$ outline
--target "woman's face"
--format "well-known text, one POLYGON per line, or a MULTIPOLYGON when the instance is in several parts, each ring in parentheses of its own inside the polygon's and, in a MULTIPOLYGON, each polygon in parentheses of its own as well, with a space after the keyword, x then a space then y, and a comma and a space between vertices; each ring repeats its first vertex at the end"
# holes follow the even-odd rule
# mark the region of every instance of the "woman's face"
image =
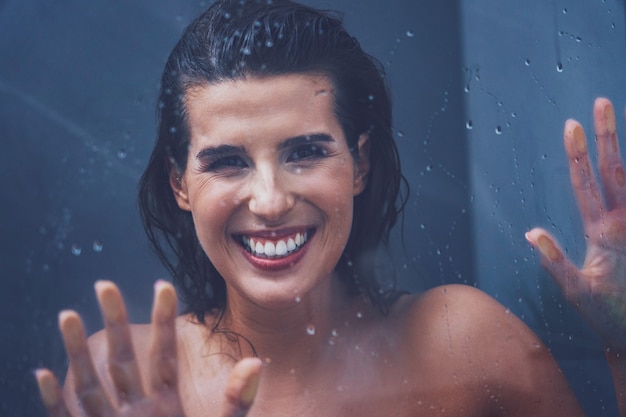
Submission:
POLYGON ((193 88, 186 95, 190 141, 187 167, 183 173, 172 170, 171 183, 180 208, 191 212, 199 240, 205 252, 227 283, 229 300, 236 294, 264 306, 285 306, 304 298, 328 280, 342 253, 350 233, 352 221, 353 197, 363 190, 369 166, 366 135, 360 136, 358 158, 352 156, 334 110, 333 85, 326 76, 294 74, 262 78, 250 78, 193 88))

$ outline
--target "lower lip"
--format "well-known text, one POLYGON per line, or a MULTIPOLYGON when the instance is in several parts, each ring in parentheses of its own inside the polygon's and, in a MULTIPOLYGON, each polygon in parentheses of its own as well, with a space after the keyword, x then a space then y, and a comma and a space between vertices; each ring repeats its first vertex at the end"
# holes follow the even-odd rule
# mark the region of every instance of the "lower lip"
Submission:
POLYGON ((249 251, 242 247, 241 248, 242 252, 247 260, 254 266, 259 269, 269 271, 276 271, 283 270, 294 267, 299 260, 303 257, 308 249, 312 236, 310 236, 306 243, 298 250, 286 256, 278 258, 262 258, 252 255, 249 251))

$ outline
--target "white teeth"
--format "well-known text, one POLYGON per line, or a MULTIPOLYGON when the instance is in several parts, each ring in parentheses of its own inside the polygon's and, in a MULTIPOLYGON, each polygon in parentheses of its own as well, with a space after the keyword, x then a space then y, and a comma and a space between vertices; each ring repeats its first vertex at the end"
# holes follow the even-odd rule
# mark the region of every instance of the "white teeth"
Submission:
POLYGON ((282 257, 298 249, 305 244, 308 238, 308 234, 305 232, 303 233, 297 233, 295 237, 291 237, 286 240, 270 241, 263 243, 260 241, 256 241, 252 238, 242 237, 242 242, 249 251, 256 255, 263 255, 266 257, 282 257))
POLYGON ((285 255, 288 251, 288 247, 286 243, 282 240, 281 240, 277 242, 276 247, 275 253, 277 256, 281 256, 285 255))
POLYGON ((265 248, 263 244, 259 242, 256 242, 255 251, 258 254, 264 254, 264 248, 265 248))
POLYGON ((264 254, 268 256, 274 256, 276 253, 276 247, 273 243, 268 241, 268 242, 265 243, 264 250, 264 254))

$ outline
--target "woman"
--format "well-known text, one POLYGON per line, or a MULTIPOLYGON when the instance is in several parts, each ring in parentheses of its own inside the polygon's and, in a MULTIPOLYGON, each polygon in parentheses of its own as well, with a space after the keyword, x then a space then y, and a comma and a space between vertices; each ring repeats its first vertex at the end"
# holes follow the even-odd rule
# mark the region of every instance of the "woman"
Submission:
MULTIPOLYGON (((140 187, 140 206, 148 236, 171 272, 188 312, 176 318, 176 294, 171 284, 157 281, 151 325, 128 325, 120 291, 109 281, 95 284, 106 329, 86 339, 78 314, 68 311, 60 313, 60 326, 71 362, 64 395, 49 370, 36 372, 44 403, 51 416, 385 416, 578 415, 583 414, 548 350, 526 326, 495 301, 470 286, 443 286, 415 296, 380 288, 371 261, 378 247, 385 243, 403 204, 398 156, 391 134, 391 107, 381 70, 333 16, 284 0, 263 1, 219 1, 189 26, 170 56, 163 75, 160 99, 158 139, 140 187)), ((582 270, 575 269, 545 230, 535 229, 526 235, 566 295, 592 323, 607 344, 607 358, 614 374, 621 415, 626 415, 624 395, 626 378, 624 316, 625 179, 617 145, 613 108, 607 99, 598 99, 594 111, 600 154, 600 169, 607 205, 605 209, 591 170, 584 134, 578 122, 567 121, 564 136, 571 172, 588 239, 588 258, 582 270)))

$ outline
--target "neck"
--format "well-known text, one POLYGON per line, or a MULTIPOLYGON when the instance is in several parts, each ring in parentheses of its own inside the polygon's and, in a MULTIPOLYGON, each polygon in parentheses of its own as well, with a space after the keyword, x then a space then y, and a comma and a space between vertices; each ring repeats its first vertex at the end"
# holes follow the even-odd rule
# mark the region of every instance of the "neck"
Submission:
MULTIPOLYGON (((219 327, 236 333, 248 339, 259 357, 268 363, 265 373, 292 374, 296 371, 305 374, 307 368, 312 369, 327 355, 331 354, 334 346, 341 344, 346 334, 354 331, 357 323, 364 314, 371 314, 369 304, 364 302, 360 297, 349 296, 336 277, 332 277, 318 289, 288 305, 273 308, 257 304, 229 292, 227 307, 219 327)), ((248 347, 242 345, 244 356, 248 347)))

